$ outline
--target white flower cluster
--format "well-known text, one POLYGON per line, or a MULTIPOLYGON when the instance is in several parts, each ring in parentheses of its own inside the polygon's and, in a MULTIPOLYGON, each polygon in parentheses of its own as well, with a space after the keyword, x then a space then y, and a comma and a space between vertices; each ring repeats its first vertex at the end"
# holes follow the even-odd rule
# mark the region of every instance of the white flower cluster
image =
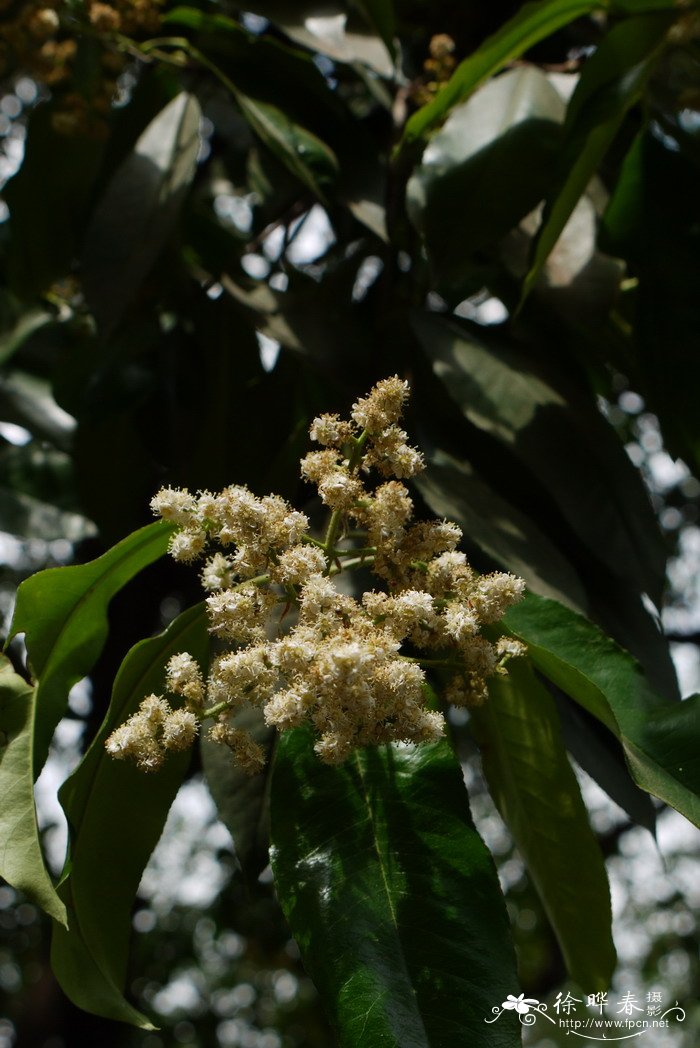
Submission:
POLYGON ((168 667, 168 688, 184 700, 184 708, 173 710, 159 697, 149 696, 135 715, 108 738, 107 748, 115 757, 133 757, 142 768, 157 767, 167 750, 182 748, 194 739, 200 720, 215 720, 208 737, 228 746, 245 771, 259 771, 265 756, 252 738, 231 723, 231 714, 246 703, 262 707, 266 722, 284 731, 310 721, 318 737, 315 749, 325 762, 342 762, 357 747, 397 740, 420 742, 439 738, 445 728, 442 714, 428 707, 426 670, 434 667, 445 683, 448 702, 475 706, 487 697, 487 678, 524 650, 519 642, 504 637, 493 643, 480 630, 496 621, 523 596, 524 581, 504 572, 478 577, 457 547, 462 536, 457 525, 443 521, 412 523, 413 502, 400 478, 371 485, 372 468, 383 477, 408 478, 424 468, 423 459, 398 426, 409 385, 396 377, 384 380, 352 407, 352 422, 327 414, 313 420, 309 435, 323 447, 302 459, 302 476, 315 485, 330 514, 324 538, 312 537, 308 519, 275 495, 257 499, 247 488, 233 486, 216 495, 163 488, 151 502, 155 513, 179 526, 169 546, 175 559, 189 561, 205 556, 201 579, 206 590, 210 631, 233 646, 214 660, 206 685, 194 661, 185 652, 172 658, 168 667), (356 599, 338 591, 332 577, 357 566, 369 567, 386 587, 356 599), (270 640, 271 619, 279 604, 296 608, 296 620, 284 635, 270 640))

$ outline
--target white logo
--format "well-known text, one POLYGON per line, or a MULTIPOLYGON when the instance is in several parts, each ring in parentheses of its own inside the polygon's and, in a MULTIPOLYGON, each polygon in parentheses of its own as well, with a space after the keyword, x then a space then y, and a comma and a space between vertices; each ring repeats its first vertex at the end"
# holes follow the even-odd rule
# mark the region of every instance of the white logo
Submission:
POLYGON ((523 1026, 533 1026, 540 1016, 572 1035, 591 1041, 620 1041, 640 1037, 652 1030, 669 1028, 672 1023, 684 1022, 686 1014, 678 1002, 662 1011, 662 992, 650 989, 645 996, 645 1004, 638 1003, 637 995, 630 992, 624 993, 617 1002, 609 1002, 607 991, 587 995, 583 1011, 597 1013, 583 1015, 577 1006, 584 1004, 583 998, 577 998, 568 992, 564 995, 560 992, 553 1003, 554 1015, 550 1014, 547 1004, 522 993, 518 997, 509 994, 502 1004, 492 1008, 492 1018, 485 1018, 485 1023, 495 1023, 504 1013, 514 1012, 523 1026), (612 1017, 604 1013, 606 1008, 613 1008, 612 1017))

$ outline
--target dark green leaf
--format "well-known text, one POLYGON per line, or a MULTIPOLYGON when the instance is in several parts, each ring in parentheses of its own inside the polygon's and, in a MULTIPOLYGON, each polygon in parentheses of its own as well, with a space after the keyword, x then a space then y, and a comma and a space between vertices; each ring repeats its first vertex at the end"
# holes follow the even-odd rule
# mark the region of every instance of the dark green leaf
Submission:
POLYGON ((610 893, 602 853, 592 831, 576 779, 563 746, 555 703, 524 658, 509 663, 507 676, 494 675, 489 682, 489 702, 471 712, 471 723, 482 753, 484 771, 489 788, 527 866, 558 939, 570 975, 582 988, 608 989, 615 964, 615 951, 612 939, 610 893))
POLYGON ((9 637, 24 632, 30 668, 37 685, 37 715, 35 731, 34 770, 35 776, 43 765, 52 735, 65 710, 70 689, 90 671, 101 651, 108 633, 107 607, 113 596, 140 571, 165 553, 171 531, 170 527, 159 522, 136 531, 99 558, 83 565, 47 569, 26 580, 19 588, 9 637))
POLYGON ((26 428, 34 435, 62 450, 68 450, 71 445, 75 423, 74 419, 59 407, 52 395, 49 383, 26 372, 15 370, 0 378, 0 411, 4 420, 13 422, 26 428))
POLYGON ((324 766, 314 754, 310 734, 300 729, 281 737, 273 769, 271 804, 272 863, 278 895, 308 969, 322 996, 342 1048, 364 1045, 401 1048, 467 1044, 472 1048, 503 1048, 520 1044, 517 1022, 508 1018, 505 1025, 488 1026, 483 1023, 494 1007, 516 988, 516 973, 505 911, 492 860, 471 822, 461 771, 448 743, 374 748, 359 752, 340 767, 324 766))
POLYGON ((88 303, 95 313, 102 329, 107 333, 115 327, 151 269, 175 225, 183 199, 194 174, 199 146, 200 108, 195 98, 183 92, 166 105, 140 136, 132 151, 117 169, 96 208, 86 235, 82 261, 83 285, 88 303))
POLYGON ((560 173, 555 187, 547 201, 541 225, 535 242, 532 262, 522 289, 521 305, 533 286, 579 200, 585 191, 617 133, 627 112, 640 98, 653 69, 669 23, 669 16, 649 16, 627 20, 612 28, 594 54, 586 64, 567 111, 566 138, 559 163, 560 173))
POLYGON ((34 800, 33 747, 35 708, 35 690, 13 671, 11 663, 5 656, 0 656, 0 794, 3 798, 0 810, 0 876, 18 889, 60 923, 64 924, 67 920, 64 904, 59 898, 45 866, 39 838, 34 800))
POLYGON ((556 384, 542 368, 526 358, 521 348, 481 329, 425 313, 413 313, 413 327, 440 380, 469 421, 511 449, 544 484, 574 531, 612 572, 649 593, 659 606, 665 578, 665 552, 657 523, 639 475, 631 465, 615 433, 595 408, 591 398, 565 383, 562 375, 556 375, 556 384))
POLYGON ((505 621, 509 631, 527 643, 530 655, 537 668, 600 721, 620 739, 633 777, 639 786, 678 810, 694 823, 700 826, 700 695, 679 703, 667 704, 653 691, 635 660, 590 622, 552 600, 529 594, 521 604, 508 612, 505 621))
POLYGON ((124 1000, 130 933, 130 914, 145 865, 162 832, 168 812, 188 767, 189 753, 172 754, 156 775, 148 776, 129 763, 112 759, 103 746, 108 735, 134 712, 149 693, 162 693, 166 663, 173 654, 188 650, 205 671, 208 663, 209 640, 204 607, 199 605, 181 614, 162 634, 136 644, 127 655, 117 675, 107 716, 80 765, 63 786, 59 794, 70 826, 70 847, 60 891, 69 912, 68 930, 55 925, 52 947, 52 964, 64 991, 75 1004, 96 1014, 152 1029, 151 1023, 124 1000))
POLYGON ((535 591, 561 600, 580 611, 586 611, 587 598, 576 572, 563 555, 537 525, 490 488, 467 462, 460 462, 443 452, 436 451, 428 454, 428 469, 414 481, 424 499, 437 516, 456 521, 463 529, 467 540, 476 544, 500 564, 524 578, 535 591))
POLYGON ((68 136, 55 132, 51 121, 59 105, 54 101, 35 107, 29 122, 25 154, 22 165, 3 191, 10 213, 10 238, 8 262, 9 283, 20 294, 31 298, 47 290, 50 283, 69 274, 89 208, 93 185, 104 151, 104 143, 82 135, 68 136))
POLYGON ((647 829, 654 835, 656 831, 656 811, 650 795, 640 789, 631 778, 624 756, 624 752, 618 740, 597 721, 578 705, 570 702, 568 697, 552 684, 547 682, 554 695, 560 719, 562 735, 567 749, 580 766, 635 823, 647 829))
MULTIPOLYGON (((234 844, 236 858, 243 873, 248 880, 254 881, 269 862, 269 814, 268 777, 263 773, 251 776, 243 772, 234 761, 229 749, 203 737, 201 744, 202 762, 207 783, 218 810, 219 817, 231 834, 234 844)), ((259 709, 249 707, 241 710, 229 721, 237 727, 248 732, 271 758, 275 730, 267 726, 259 709)))
POLYGON ((407 186, 407 204, 410 216, 424 236, 433 267, 442 288, 446 284, 451 298, 462 298, 460 282, 470 270, 472 252, 496 242, 538 205, 549 189, 564 110, 562 99, 543 73, 531 65, 510 70, 482 87, 470 100, 454 109, 443 127, 431 141, 407 186), (514 170, 518 170, 518 179, 511 177, 514 170))

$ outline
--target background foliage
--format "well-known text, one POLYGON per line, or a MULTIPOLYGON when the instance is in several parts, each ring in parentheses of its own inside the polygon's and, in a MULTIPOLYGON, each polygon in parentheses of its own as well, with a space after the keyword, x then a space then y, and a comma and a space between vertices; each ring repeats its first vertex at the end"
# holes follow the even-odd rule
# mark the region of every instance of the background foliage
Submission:
MULTIPOLYGON (((478 570, 509 569, 525 577, 532 595, 509 615, 508 627, 530 645, 530 659, 468 725, 455 718, 452 739, 466 766, 475 812, 489 811, 476 760, 515 843, 493 834, 503 884, 521 855, 529 871, 509 885, 522 989, 541 998, 571 976, 588 992, 608 984, 614 962, 603 854, 614 858, 629 825, 613 824, 595 841, 567 752, 638 826, 654 831, 661 800, 698 822, 697 697, 682 703, 667 639, 659 628, 668 559, 697 516, 698 414, 698 16, 695 5, 629 0, 454 5, 418 0, 236 5, 232 4, 9 4, 0 13, 6 78, 2 108, 5 220, 0 228, 1 500, 8 591, 35 569, 70 562, 76 566, 36 576, 20 589, 11 632, 24 635, 36 689, 29 689, 18 640, 2 676, 2 792, 3 874, 22 894, 0 887, 0 927, 16 957, 0 963, 0 981, 8 994, 5 1042, 56 1048, 62 1043, 314 1046, 333 1042, 266 874, 270 791, 275 873, 283 907, 342 1044, 454 1044, 451 1022, 475 1044, 517 1043, 517 1027, 483 1029, 482 1016, 518 984, 502 911, 459 906, 471 854, 487 898, 497 881, 462 800, 458 765, 446 744, 396 770, 389 751, 325 781, 297 737, 280 747, 273 783, 243 784, 209 752, 172 766, 156 784, 103 760, 101 740, 150 687, 185 634, 206 659, 202 622, 193 573, 160 560, 168 534, 148 521, 148 498, 162 483, 214 489, 236 482, 304 504, 309 492, 296 478, 309 420, 320 411, 342 411, 378 379, 397 372, 413 382, 410 433, 426 450, 429 468, 415 486, 424 511, 457 520, 478 570), (196 905, 138 903, 135 954, 128 960, 130 915, 142 872, 181 781, 203 770, 237 848, 219 838, 196 905), (58 891, 43 864, 32 791, 59 722, 54 748, 71 737, 87 755, 60 792, 71 826, 71 858, 58 891), (405 916, 391 934, 392 895, 425 901, 427 926, 439 926, 452 971, 491 950, 478 991, 448 990, 455 1010, 419 1034, 399 1005, 415 993, 427 1016, 437 961, 405 916), (380 828, 387 857, 425 848, 426 862, 397 870, 385 912, 365 906, 369 929, 345 918, 349 882, 365 900, 379 898, 373 866, 355 863, 364 823, 380 828), (120 994, 125 985, 139 1010, 172 1017, 166 1034, 142 1033, 80 1013, 54 987, 35 903, 54 917, 53 961, 67 995, 103 1015, 139 1019, 120 994), (348 831, 326 863, 334 878, 329 914, 316 908, 325 887, 298 875, 332 830, 313 806, 330 793, 348 831), (379 785, 405 773, 416 779, 445 824, 404 823, 402 795, 379 785), (391 1003, 360 1043, 358 1010, 380 985, 391 1003), (358 809, 357 775, 375 785, 378 797, 358 809), (362 953, 379 928, 383 959, 362 953), (329 921, 341 928, 334 951, 323 938, 329 921), (313 817, 301 815, 290 799, 304 792, 313 817), (66 915, 79 918, 80 935, 60 930, 66 915), (87 673, 90 689, 68 694, 87 673), (657 478, 653 506, 644 481, 657 478)), ((652 946, 647 975, 653 981, 657 958, 677 951, 698 961, 681 896, 667 901, 681 915, 652 946)), ((693 978, 690 960, 672 986, 693 978)))

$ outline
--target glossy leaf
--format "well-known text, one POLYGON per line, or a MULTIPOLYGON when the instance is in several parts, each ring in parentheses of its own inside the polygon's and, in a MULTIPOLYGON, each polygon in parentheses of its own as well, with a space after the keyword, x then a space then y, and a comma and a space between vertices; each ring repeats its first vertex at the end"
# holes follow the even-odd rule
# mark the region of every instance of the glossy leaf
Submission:
POLYGON ((164 554, 171 534, 171 527, 158 522, 133 533, 98 559, 83 565, 47 569, 26 580, 19 588, 9 637, 24 633, 31 673, 37 684, 37 716, 35 732, 35 776, 43 764, 54 729, 65 712, 69 690, 89 672, 100 654, 108 633, 107 607, 112 597, 142 569, 164 554))
POLYGON ((34 798, 33 747, 35 709, 35 689, 13 671, 10 661, 4 656, 0 656, 0 794, 2 798, 0 809, 0 876, 23 893, 57 921, 65 924, 67 919, 64 905, 57 895, 51 878, 46 869, 39 838, 34 798))
POLYGON ((0 334, 0 364, 4 365, 24 344, 33 334, 53 321, 53 314, 45 309, 38 306, 33 306, 16 318, 13 324, 0 334))
POLYGON ((523 286, 520 305, 529 293, 573 212, 613 141, 627 112, 640 98, 653 69, 658 53, 663 45, 669 17, 649 16, 625 21, 613 28, 586 64, 568 109, 566 127, 567 140, 564 144, 559 165, 561 172, 555 189, 547 201, 541 225, 534 245, 533 260, 523 286))
POLYGON ((602 853, 590 826, 579 786, 563 745, 555 703, 524 658, 509 663, 507 676, 494 675, 489 681, 489 702, 472 711, 470 721, 482 753, 484 773, 492 796, 519 849, 557 937, 570 975, 583 989, 607 990, 615 965, 610 894, 602 853))
POLYGON ((82 260, 83 284, 87 300, 105 334, 116 327, 150 271, 174 227, 185 195, 194 174, 200 142, 199 134, 200 108, 194 97, 183 91, 169 102, 141 134, 132 151, 116 170, 96 208, 86 235, 82 260))
POLYGON ((64 991, 75 1004, 96 1014, 152 1029, 151 1023, 124 1000, 131 924, 130 916, 143 870, 162 832, 168 812, 187 769, 190 753, 171 754, 157 774, 148 776, 129 762, 113 760, 104 749, 105 738, 137 709, 143 698, 150 693, 162 693, 167 660, 181 651, 189 651, 206 672, 209 643, 204 607, 200 604, 178 616, 162 634, 136 644, 127 655, 117 675, 107 716, 80 765, 67 780, 59 794, 70 828, 69 853, 59 890, 70 914, 68 930, 55 925, 52 946, 52 964, 64 991))
POLYGON ((340 767, 323 766, 314 753, 310 733, 299 730, 281 736, 275 760, 271 790, 272 863, 278 895, 309 972, 323 998, 341 1048, 363 1045, 409 1048, 468 1043, 473 1048, 504 1048, 521 1043, 516 1020, 510 1016, 500 1028, 486 1026, 484 1020, 517 984, 505 910, 492 860, 471 822, 461 771, 448 743, 373 748, 357 753, 340 767))
POLYGON ((381 76, 391 76, 393 69, 393 12, 390 0, 358 0, 357 4, 336 0, 328 0, 320 5, 317 0, 254 0, 248 9, 268 18, 296 43, 327 56, 335 61, 346 63, 360 62, 381 76))
POLYGON ((700 824, 700 695, 678 703, 667 704, 653 691, 635 660, 589 621, 549 599, 529 594, 521 604, 508 612, 505 621, 509 631, 527 643, 530 656, 539 670, 601 722, 621 741, 633 778, 643 789, 675 808, 696 824, 700 824))
MULTIPOLYGON (((250 35, 233 20, 223 15, 210 15, 193 8, 184 7, 175 9, 167 14, 168 23, 180 24, 208 35, 209 41, 218 34, 225 40, 230 36, 236 48, 232 55, 233 60, 225 69, 210 57, 206 38, 202 43, 202 49, 194 52, 196 56, 231 93, 242 115, 263 144, 279 159, 296 178, 322 199, 325 184, 335 178, 339 169, 338 160, 333 150, 315 134, 288 114, 285 108, 270 101, 265 95, 264 76, 259 85, 260 98, 250 75, 250 57, 246 60, 245 47, 250 35)), ((273 52, 268 52, 268 59, 273 58, 273 52)))
MULTIPOLYGON (((254 881, 269 863, 269 791, 268 776, 263 773, 251 776, 243 772, 233 759, 230 751, 222 745, 212 742, 205 737, 201 741, 202 764, 207 783, 218 810, 219 817, 231 834, 239 867, 249 881, 254 881)), ((241 710, 229 720, 237 727, 249 732, 271 759, 275 730, 267 726, 259 709, 248 707, 241 710)))
POLYGON ((656 520, 640 478, 628 460, 618 438, 587 396, 581 395, 558 375, 556 384, 540 366, 526 359, 520 347, 475 325, 459 324, 431 314, 414 312, 413 327, 444 388, 469 421, 508 447, 541 480, 571 526, 593 553, 615 573, 648 593, 659 605, 665 576, 665 552, 656 520))
POLYGON ((446 122, 429 143, 407 186, 407 207, 412 220, 423 235, 437 279, 455 301, 463 297, 460 283, 473 265, 472 253, 498 241, 535 207, 549 191, 565 107, 560 96, 544 74, 532 65, 510 70, 486 84, 466 102, 454 108, 446 122), (512 178, 514 168, 520 173, 517 181, 512 178))
POLYGON ((573 20, 602 5, 592 0, 537 0, 526 4, 504 25, 458 66, 450 79, 433 100, 414 113, 405 125, 404 142, 411 143, 423 135, 444 118, 453 106, 463 101, 486 80, 537 43, 573 20))

